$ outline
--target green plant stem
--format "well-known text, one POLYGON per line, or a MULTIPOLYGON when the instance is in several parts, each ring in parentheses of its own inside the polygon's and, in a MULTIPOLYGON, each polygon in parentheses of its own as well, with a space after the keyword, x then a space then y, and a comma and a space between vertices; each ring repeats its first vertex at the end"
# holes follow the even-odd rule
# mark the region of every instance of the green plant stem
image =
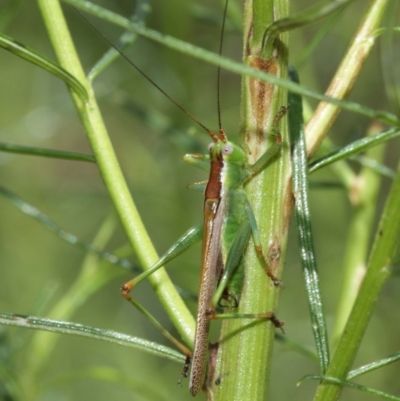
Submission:
MULTIPOLYGON (((398 235, 400 231, 400 210, 399 206, 400 198, 400 166, 399 164, 397 175, 393 183, 385 205, 368 263, 367 270, 348 320, 326 375, 341 380, 345 380, 360 344, 373 310, 376 301, 383 286, 391 272, 391 264, 398 245, 398 235)), ((317 390, 314 401, 329 401, 338 399, 343 388, 339 385, 322 381, 317 390)))
MULTIPOLYGON (((371 6, 368 10, 355 35, 348 50, 341 63, 325 94, 330 97, 341 99, 346 99, 350 93, 363 65, 371 50, 375 42, 375 30, 378 28, 389 0, 374 0, 371 6)), ((319 105, 306 127, 306 133, 307 153, 310 158, 319 147, 322 141, 329 131, 341 110, 340 106, 322 101, 319 105)))
MULTIPOLYGON (((210 389, 209 398, 216 401, 235 400, 246 401, 265 400, 268 393, 270 366, 276 328, 268 320, 230 319, 222 322, 219 346, 215 358, 211 358, 209 383, 210 389)), ((284 137, 283 148, 265 170, 250 181, 246 188, 259 228, 265 254, 272 269, 280 278, 285 251, 289 213, 285 214, 287 202, 291 199, 289 159, 286 118, 283 118, 279 126, 284 137)), ((287 105, 286 92, 273 85, 245 77, 242 83, 242 106, 241 141, 247 152, 249 163, 255 163, 275 138, 271 133, 273 121, 281 107, 287 105)), ((265 28, 275 18, 285 17, 289 10, 287 1, 263 1, 256 0, 245 2, 245 25, 244 34, 245 64, 282 78, 287 77, 287 35, 281 35, 272 54, 262 56, 262 40, 265 28)), ((238 314, 251 314, 277 310, 279 289, 274 286, 259 263, 251 240, 244 257, 245 271, 245 279, 238 310, 238 314)))
MULTIPOLYGON (((355 176, 352 182, 352 186, 349 190, 349 196, 354 209, 349 228, 347 246, 343 265, 344 277, 336 318, 335 326, 333 334, 333 342, 336 343, 342 333, 357 294, 362 279, 365 273, 367 255, 371 231, 380 181, 380 175, 368 167, 363 167, 359 175, 355 176)), ((382 160, 384 147, 380 146, 368 150, 366 156, 371 158, 379 162, 382 160)))
MULTIPOLYGON (((91 88, 86 79, 71 38, 58 0, 37 0, 48 31, 49 36, 60 64, 83 84, 89 94, 89 101, 84 105, 72 91, 72 96, 86 132, 105 184, 116 209, 127 236, 141 266, 148 268, 157 261, 158 257, 141 220, 140 216, 132 199, 122 173, 91 88)), ((173 323, 187 344, 191 345, 194 337, 194 320, 171 282, 164 269, 160 270, 149 278, 154 290, 159 298, 173 323)))

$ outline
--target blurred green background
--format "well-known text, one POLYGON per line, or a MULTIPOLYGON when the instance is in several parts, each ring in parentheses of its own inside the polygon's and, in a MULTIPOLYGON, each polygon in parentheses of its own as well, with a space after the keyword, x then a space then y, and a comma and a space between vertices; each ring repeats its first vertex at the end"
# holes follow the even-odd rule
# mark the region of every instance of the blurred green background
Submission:
MULTIPOLYGON (((110 135, 135 201, 157 250, 162 253, 188 228, 201 220, 202 195, 186 189, 187 184, 207 178, 204 174, 183 163, 184 153, 204 151, 209 140, 191 121, 125 62, 119 59, 96 79, 95 88, 110 135)), ((138 351, 72 336, 58 336, 54 351, 39 375, 38 385, 47 387, 36 400, 105 400, 121 398, 136 400, 185 400, 190 398, 185 380, 182 388, 175 386, 183 367, 138 351)), ((78 275, 86 252, 63 241, 36 221, 20 212, 5 197, 0 197, 0 311, 44 316, 63 297, 78 275)), ((1 185, 39 209, 67 231, 90 243, 106 219, 116 215, 95 164, 3 153, 0 157, 1 185)), ((1 54, 0 141, 22 145, 92 153, 64 83, 42 70, 3 50, 1 54)), ((216 68, 140 38, 125 52, 175 99, 207 126, 216 127, 216 68)), ((328 327, 332 326, 340 288, 343 253, 352 240, 346 236, 352 208, 345 190, 339 186, 330 188, 314 185, 311 192, 311 200, 315 246, 328 327)), ((290 36, 290 61, 299 71, 303 84, 321 92, 325 90, 349 43, 369 2, 355 1, 337 19, 307 59, 303 59, 307 47, 324 23, 293 31, 290 36)), ((222 7, 220 1, 153 1, 146 25, 217 53, 222 7)), ((71 317, 70 321, 114 330, 167 344, 161 335, 120 296, 119 287, 132 276, 121 270, 121 275, 109 282, 80 306, 71 317)), ((278 316, 286 322, 287 338, 307 346, 314 346, 299 259, 296 234, 291 232, 278 316)), ((371 362, 400 350, 398 308, 399 280, 394 277, 384 288, 354 367, 371 362)), ((349 99, 373 108, 398 112, 400 106, 389 102, 384 80, 399 68, 399 59, 387 59, 400 44, 399 37, 393 44, 378 40, 349 99)), ((304 375, 318 371, 317 363, 277 343, 272 372, 271 400, 310 400, 317 384, 309 381, 296 388, 296 382, 304 375)), ((2 0, 1 31, 50 58, 54 58, 36 2, 2 0)), ((71 6, 64 5, 67 20, 84 67, 87 72, 109 46, 71 6)), ((29 352, 32 332, 0 326, 0 359, 20 381, 29 352)), ((231 139, 238 134, 241 78, 228 72, 222 72, 221 97, 223 126, 231 139)), ((169 271, 176 284, 197 294, 200 247, 172 262, 169 271)), ((343 145, 365 135, 371 121, 358 115, 343 111, 329 134, 336 145, 343 145)), ((398 365, 394 364, 359 379, 360 383, 399 395, 398 365)), ((242 49, 241 33, 230 19, 225 37, 224 55, 240 61, 242 49)), ((144 283, 134 293, 169 329, 173 330, 148 285, 144 283)), ((98 0, 99 4, 127 16, 133 14, 134 2, 98 0)), ((105 249, 113 251, 127 244, 126 238, 118 222, 105 249)), ((400 146, 397 140, 386 149, 384 164, 396 168, 400 146)), ((121 33, 119 28, 91 18, 104 34, 115 42, 121 33)), ((339 183, 329 167, 311 177, 311 182, 339 183)), ((342 400, 373 400, 372 396, 345 389, 342 400)), ((377 209, 379 215, 390 184, 389 178, 383 178, 377 209)), ((317 2, 298 0, 292 4, 292 12, 302 10, 317 2)), ((189 299, 187 304, 195 312, 195 302, 189 299)), ((241 2, 230 1, 241 11, 241 2)), ((108 264, 107 269, 120 269, 108 264)))

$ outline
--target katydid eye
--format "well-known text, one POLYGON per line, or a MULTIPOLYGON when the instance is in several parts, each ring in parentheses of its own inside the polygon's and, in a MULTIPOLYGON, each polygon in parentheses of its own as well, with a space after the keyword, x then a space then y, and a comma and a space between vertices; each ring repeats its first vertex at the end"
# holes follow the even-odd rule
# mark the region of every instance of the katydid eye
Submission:
POLYGON ((211 142, 207 147, 208 152, 210 152, 214 146, 214 142, 211 142))
POLYGON ((233 150, 233 146, 229 144, 225 145, 224 144, 222 151, 223 155, 227 155, 227 156, 232 154, 234 149, 233 150))

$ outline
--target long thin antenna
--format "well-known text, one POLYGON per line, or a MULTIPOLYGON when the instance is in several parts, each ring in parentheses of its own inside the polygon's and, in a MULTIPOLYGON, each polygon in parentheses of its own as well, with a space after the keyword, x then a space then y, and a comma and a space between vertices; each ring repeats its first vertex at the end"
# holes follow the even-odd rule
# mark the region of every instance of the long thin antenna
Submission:
POLYGON ((118 51, 121 56, 133 67, 148 81, 152 84, 168 99, 175 105, 193 121, 205 130, 211 137, 214 141, 218 141, 219 137, 203 124, 201 122, 185 109, 176 101, 164 90, 152 79, 140 68, 130 59, 125 55, 125 53, 115 46, 95 25, 79 10, 77 10, 81 15, 92 27, 94 29, 100 34, 105 41, 117 51, 118 51))
MULTIPOLYGON (((218 115, 219 129, 220 135, 221 135, 223 131, 222 124, 221 111, 220 90, 220 84, 221 68, 222 67, 218 66, 217 75, 217 107, 218 115)), ((224 9, 222 26, 221 29, 220 41, 219 52, 220 57, 222 53, 224 35, 226 16, 227 12, 228 2, 230 0, 226 0, 224 9)))

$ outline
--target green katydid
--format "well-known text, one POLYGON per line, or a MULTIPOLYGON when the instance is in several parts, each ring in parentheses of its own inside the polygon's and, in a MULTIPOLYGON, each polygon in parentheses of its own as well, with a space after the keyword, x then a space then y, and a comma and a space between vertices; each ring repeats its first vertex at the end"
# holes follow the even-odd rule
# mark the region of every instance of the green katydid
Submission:
MULTIPOLYGON (((261 171, 278 152, 281 146, 281 138, 279 132, 275 132, 276 141, 260 158, 254 165, 247 165, 244 151, 238 146, 228 141, 225 133, 221 127, 218 135, 208 131, 213 141, 209 146, 209 155, 186 155, 184 160, 199 167, 204 168, 206 162, 210 167, 210 174, 205 191, 203 223, 190 229, 168 250, 153 267, 122 286, 122 295, 130 301, 129 293, 138 283, 196 243, 203 239, 201 271, 194 351, 187 362, 192 364, 189 387, 192 395, 196 395, 202 387, 205 379, 207 363, 209 320, 216 318, 215 307, 222 298, 233 301, 236 307, 237 305, 243 273, 240 268, 241 260, 252 234, 257 254, 267 274, 275 285, 281 285, 280 281, 269 268, 263 252, 255 218, 243 187, 245 183, 261 171)), ((269 318, 277 328, 284 324, 276 318, 272 311, 263 314, 253 315, 230 315, 225 317, 248 318, 269 318)), ((275 131, 278 126, 279 121, 286 112, 286 108, 282 107, 274 121, 275 131)), ((184 373, 189 369, 186 365, 184 373)))
MULTIPOLYGON (((174 100, 136 65, 117 49, 124 58, 142 75, 195 122, 208 132, 213 142, 209 146, 207 155, 186 155, 183 160, 203 169, 209 170, 209 178, 206 185, 203 214, 203 222, 187 231, 151 268, 122 286, 121 291, 123 296, 137 306, 136 302, 130 298, 129 292, 141 281, 199 241, 203 240, 200 285, 193 354, 187 356, 187 361, 182 375, 186 376, 191 362, 191 368, 189 389, 192 395, 196 395, 204 385, 207 369, 209 323, 211 319, 220 318, 215 312, 216 305, 223 299, 227 300, 229 306, 237 307, 243 278, 243 269, 241 269, 241 259, 252 236, 258 257, 267 274, 275 285, 280 285, 281 283, 269 266, 263 252, 256 222, 251 206, 244 190, 244 185, 263 169, 279 152, 282 142, 278 127, 281 119, 286 114, 286 108, 282 107, 274 120, 273 128, 276 140, 262 156, 252 166, 247 163, 245 154, 242 148, 228 141, 219 117, 219 131, 217 135, 196 119, 174 100)), ((276 318, 272 311, 255 315, 228 314, 221 317, 233 318, 259 318, 270 319, 276 327, 282 327, 283 323, 276 318)), ((218 110, 220 109, 218 95, 218 110)))

